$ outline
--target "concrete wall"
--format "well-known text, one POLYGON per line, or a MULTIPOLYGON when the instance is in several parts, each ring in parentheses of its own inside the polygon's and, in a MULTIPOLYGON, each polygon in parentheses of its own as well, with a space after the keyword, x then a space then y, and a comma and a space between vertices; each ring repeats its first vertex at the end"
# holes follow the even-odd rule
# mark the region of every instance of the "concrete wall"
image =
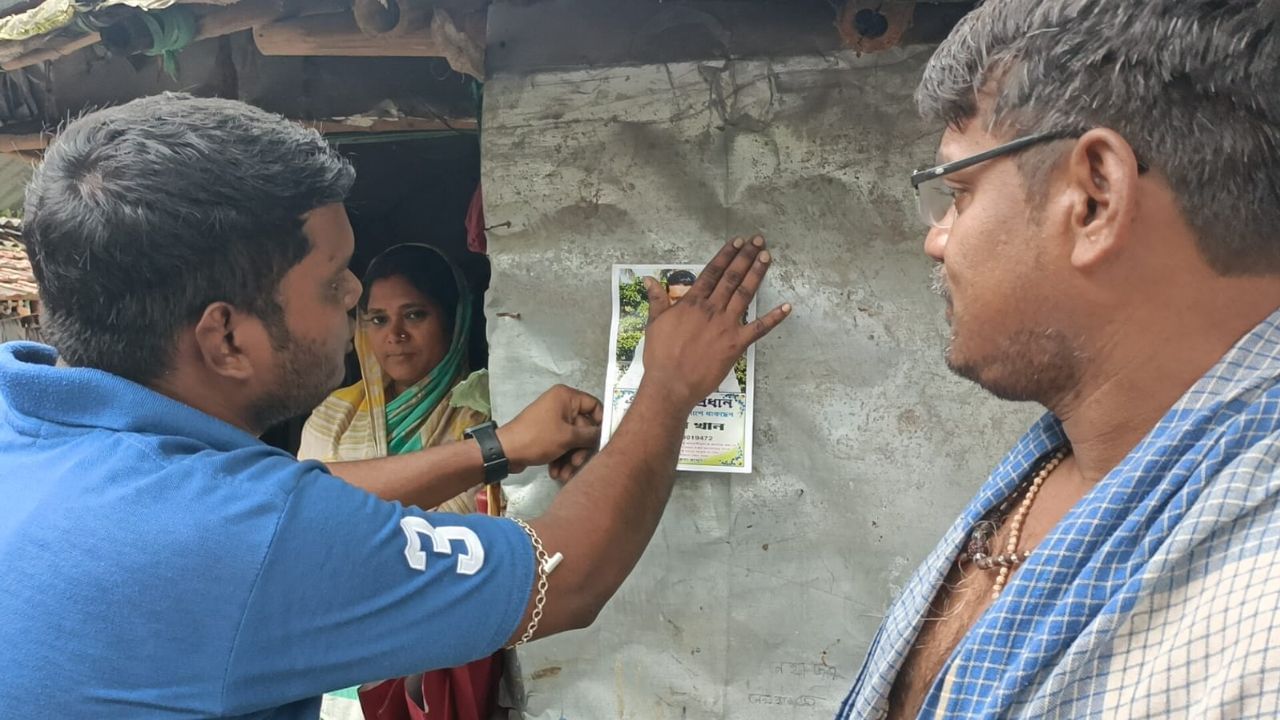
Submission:
MULTIPOLYGON (((521 653, 532 718, 830 718, 854 678, 886 605, 1001 454, 1034 416, 1033 409, 999 403, 950 375, 940 359, 947 333, 939 302, 928 290, 928 269, 907 175, 933 157, 939 130, 917 120, 910 97, 929 49, 918 48, 879 55, 677 64, 498 76, 486 85, 482 172, 489 224, 511 223, 489 233, 494 276, 488 304, 495 413, 505 421, 550 384, 565 383, 602 393, 608 348, 610 264, 617 262, 704 262, 729 235, 764 231, 779 256, 761 307, 790 300, 795 316, 758 348, 755 475, 683 475, 656 537, 638 568, 593 628, 534 644, 521 653)), ((516 481, 514 510, 536 515, 555 491, 552 481, 531 474, 516 481)))

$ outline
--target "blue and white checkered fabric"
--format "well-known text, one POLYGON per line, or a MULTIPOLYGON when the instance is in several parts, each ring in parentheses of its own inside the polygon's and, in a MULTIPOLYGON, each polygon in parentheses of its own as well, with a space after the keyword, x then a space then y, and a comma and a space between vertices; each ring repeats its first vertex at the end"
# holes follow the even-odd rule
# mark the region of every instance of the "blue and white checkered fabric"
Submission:
MULTIPOLYGON (((1272 718, 1280 716, 1280 314, 1279 310, 1245 337, 1180 399, 1148 436, 1062 519, 998 599, 959 644, 932 687, 920 718, 1272 718)), ((1067 442, 1058 420, 1046 415, 1011 451, 911 580, 887 615, 859 677, 837 718, 883 718, 893 682, 921 626, 930 603, 975 522, 1007 496, 1047 453, 1067 442)))

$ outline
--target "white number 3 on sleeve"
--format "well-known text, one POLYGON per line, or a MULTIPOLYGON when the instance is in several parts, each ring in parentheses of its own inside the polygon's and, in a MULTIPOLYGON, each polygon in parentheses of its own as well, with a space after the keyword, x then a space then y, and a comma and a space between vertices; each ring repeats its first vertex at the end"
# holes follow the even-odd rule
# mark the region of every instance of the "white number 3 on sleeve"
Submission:
POLYGON ((416 570, 425 571, 427 564, 427 554, 422 548, 421 536, 425 535, 431 539, 431 548, 434 553, 448 556, 453 554, 452 541, 460 541, 465 547, 464 552, 457 556, 457 573, 463 575, 475 575, 484 565, 484 549, 478 536, 470 528, 454 526, 433 527, 426 519, 415 516, 403 517, 400 523, 408 541, 404 553, 410 567, 416 570))

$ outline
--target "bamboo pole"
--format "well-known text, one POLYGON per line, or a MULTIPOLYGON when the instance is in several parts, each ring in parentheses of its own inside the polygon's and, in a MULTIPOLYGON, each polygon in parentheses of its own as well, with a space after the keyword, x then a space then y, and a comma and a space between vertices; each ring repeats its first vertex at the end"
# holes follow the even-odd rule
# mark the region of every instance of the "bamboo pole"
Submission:
POLYGON ((259 51, 268 56, 327 56, 378 57, 393 56, 416 57, 442 57, 446 49, 431 33, 397 34, 389 33, 373 38, 361 31, 350 13, 336 13, 276 22, 256 28, 254 34, 259 51))
POLYGON ((380 118, 365 122, 352 122, 350 118, 339 120, 300 121, 302 125, 313 128, 324 134, 355 133, 382 133, 463 130, 475 130, 478 124, 474 118, 464 118, 443 120, 439 119, 405 117, 403 118, 380 118))
POLYGON ((386 26, 389 15, 379 15, 366 7, 361 12, 366 16, 363 30, 355 13, 338 13, 278 21, 255 28, 254 36, 259 52, 268 56, 419 57, 443 57, 454 70, 483 79, 484 39, 476 36, 477 22, 464 22, 465 28, 459 28, 448 13, 440 9, 433 10, 421 2, 409 2, 405 0, 397 5, 398 20, 385 33, 377 30, 386 26))
POLYGON ((0 134, 0 152, 21 154, 33 151, 39 151, 44 149, 50 141, 52 136, 48 133, 32 133, 28 134, 0 134))
MULTIPOLYGON (((451 119, 405 117, 401 118, 371 118, 364 122, 354 118, 311 120, 297 120, 298 124, 315 129, 323 134, 386 133, 461 130, 474 130, 478 127, 475 118, 461 118, 451 119)), ((0 153, 13 153, 28 157, 45 149, 55 136, 52 132, 23 134, 0 134, 0 153)))
POLYGON ((49 44, 39 49, 33 50, 6 61, 0 62, 0 69, 7 71, 13 71, 43 62, 57 59, 71 54, 79 50, 100 42, 101 36, 97 31, 49 44))

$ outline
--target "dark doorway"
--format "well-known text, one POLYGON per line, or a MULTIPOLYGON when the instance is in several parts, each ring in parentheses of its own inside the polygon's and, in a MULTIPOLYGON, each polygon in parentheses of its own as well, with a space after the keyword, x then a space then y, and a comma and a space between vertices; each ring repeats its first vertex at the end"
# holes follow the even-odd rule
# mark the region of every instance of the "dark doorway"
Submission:
MULTIPOLYGON (((464 271, 480 303, 489 286, 490 270, 487 257, 467 250, 466 216, 480 180, 479 134, 468 132, 441 132, 415 135, 353 136, 334 140, 357 169, 357 181, 346 204, 355 235, 356 251, 350 268, 360 277, 370 261, 386 248, 405 242, 425 243, 439 249, 464 271)), ((296 454, 306 416, 301 416, 271 429, 262 438, 266 443, 296 454)), ((477 311, 471 353, 473 370, 487 366, 484 315, 477 311)), ((359 371, 353 355, 348 358, 347 385, 359 381, 359 371)))

